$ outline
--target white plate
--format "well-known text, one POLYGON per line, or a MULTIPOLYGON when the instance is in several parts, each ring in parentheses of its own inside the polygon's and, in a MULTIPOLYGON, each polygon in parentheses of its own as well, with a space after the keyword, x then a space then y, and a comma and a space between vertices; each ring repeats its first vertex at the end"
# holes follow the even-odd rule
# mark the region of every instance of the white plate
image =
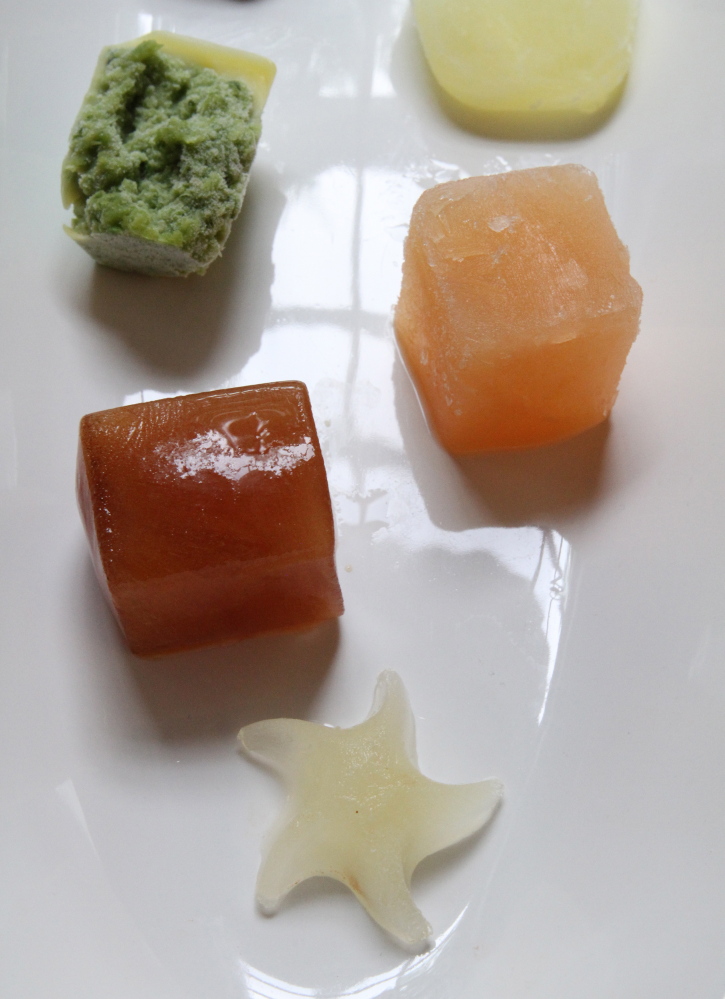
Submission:
POLYGON ((622 105, 606 127, 579 142, 529 144, 484 140, 447 121, 432 95, 404 0, 65 0, 27 0, 0 13, 0 149, 3 353, 0 368, 0 481, 2 504, 0 767, 3 795, 0 990, 5 999, 278 999, 287 996, 434 999, 721 999, 725 991, 725 675, 723 510, 725 455, 725 74, 725 8, 720 0, 644 0, 632 80, 622 105), (348 611, 339 624, 305 637, 278 637, 148 664, 126 653, 91 574, 73 490, 77 421, 83 413, 143 398, 288 377, 308 382, 323 443, 337 519, 339 568, 348 611), (643 320, 610 424, 553 450, 454 462, 431 440, 393 342, 390 323, 409 211, 419 192, 437 180, 569 160, 595 169, 645 295, 643 320), (63 234, 58 176, 68 134, 101 47, 154 27, 259 51, 279 64, 248 198, 227 254, 202 280, 156 281, 100 270, 63 234), (423 956, 406 955, 381 933, 347 891, 331 882, 308 883, 270 920, 255 913, 253 891, 261 840, 282 799, 275 781, 236 753, 235 731, 252 719, 287 714, 348 726, 367 714, 377 673, 388 666, 402 673, 417 716, 420 762, 428 775, 451 783, 498 775, 508 789, 504 806, 486 834, 421 866, 414 895, 436 930, 436 946, 423 956))

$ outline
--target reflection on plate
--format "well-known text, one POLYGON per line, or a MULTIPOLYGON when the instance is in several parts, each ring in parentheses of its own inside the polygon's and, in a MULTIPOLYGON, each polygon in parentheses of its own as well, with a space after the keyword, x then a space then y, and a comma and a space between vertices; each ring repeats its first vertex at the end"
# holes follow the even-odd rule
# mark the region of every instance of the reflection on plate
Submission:
POLYGON ((526 143, 482 138, 457 126, 437 104, 404 0, 167 0, 157 8, 68 0, 61 19, 31 0, 2 14, 0 146, 3 360, 0 372, 0 487, 2 498, 2 872, 0 990, 7 997, 202 999, 408 996, 417 999, 680 999, 686 995, 719 999, 725 991, 725 816, 722 723, 725 700, 721 507, 725 445, 723 308, 725 132, 716 109, 724 105, 725 12, 718 1, 643 0, 633 73, 620 105, 603 128, 578 141, 526 143), (82 414, 142 399, 291 377, 308 383, 329 475, 338 532, 338 565, 347 611, 339 623, 305 635, 276 636, 148 664, 127 654, 93 579, 72 493, 78 421, 82 414), (642 321, 610 423, 553 449, 454 461, 433 442, 393 342, 391 321, 409 212, 421 190, 444 179, 560 162, 579 162, 595 171, 646 298, 642 321), (260 52, 279 65, 244 210, 224 255, 202 279, 166 283, 99 269, 63 235, 57 175, 71 125, 100 47, 158 27, 260 52), (424 862, 413 881, 414 897, 435 928, 435 946, 422 956, 403 955, 341 887, 321 880, 298 887, 271 921, 254 911, 253 893, 262 837, 281 802, 280 788, 235 751, 235 731, 259 718, 289 716, 349 726, 365 711, 376 675, 387 667, 401 673, 415 708, 421 769, 436 780, 457 784, 495 773, 507 785, 506 803, 484 835, 424 862))

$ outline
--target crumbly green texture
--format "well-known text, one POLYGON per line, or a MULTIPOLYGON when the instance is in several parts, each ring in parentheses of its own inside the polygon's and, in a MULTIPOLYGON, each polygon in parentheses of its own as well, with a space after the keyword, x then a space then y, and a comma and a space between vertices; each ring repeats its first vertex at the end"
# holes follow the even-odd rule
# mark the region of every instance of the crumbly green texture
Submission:
POLYGON ((63 171, 75 188, 73 230, 81 235, 116 234, 139 237, 176 247, 191 255, 203 268, 220 253, 240 206, 260 132, 260 124, 249 89, 241 81, 225 78, 210 69, 190 66, 180 59, 163 52, 159 43, 148 39, 132 49, 109 48, 105 70, 94 91, 86 99, 74 127, 63 171))

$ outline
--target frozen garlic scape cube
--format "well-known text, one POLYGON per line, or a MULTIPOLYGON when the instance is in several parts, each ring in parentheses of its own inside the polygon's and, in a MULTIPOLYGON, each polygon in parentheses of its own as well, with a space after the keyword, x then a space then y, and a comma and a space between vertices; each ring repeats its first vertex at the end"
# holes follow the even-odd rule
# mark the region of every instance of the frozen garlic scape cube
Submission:
POLYGON ((203 272, 222 251, 233 221, 240 211, 261 129, 261 113, 276 71, 273 63, 261 56, 157 30, 138 39, 103 49, 91 84, 73 128, 62 170, 63 205, 74 208, 74 219, 66 231, 101 264, 152 275, 179 276, 203 272))

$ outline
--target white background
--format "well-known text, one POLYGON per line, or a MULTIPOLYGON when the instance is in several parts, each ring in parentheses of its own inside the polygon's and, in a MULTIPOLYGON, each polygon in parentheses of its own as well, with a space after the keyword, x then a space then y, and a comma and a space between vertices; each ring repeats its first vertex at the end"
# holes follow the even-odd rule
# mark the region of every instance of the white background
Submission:
POLYGON ((525 144, 482 139, 447 121, 436 103, 404 0, 30 0, 5 3, 0 14, 0 656, 0 992, 5 999, 276 999, 288 996, 435 999, 718 999, 725 995, 725 672, 723 512, 725 453, 725 8, 720 0, 644 0, 630 86, 616 114, 601 131, 575 142, 525 144), (84 413, 146 398, 282 378, 302 378, 309 386, 327 463, 338 532, 338 561, 347 611, 338 626, 147 663, 127 653, 94 581, 73 495, 77 423, 84 413), (564 445, 530 453, 453 461, 432 441, 393 342, 391 320, 409 211, 423 187, 460 176, 559 162, 580 162, 595 170, 645 296, 642 324, 610 423, 564 445), (260 52, 279 64, 247 200, 224 258, 202 279, 152 280, 98 269, 63 233, 58 177, 69 131, 102 46, 160 27, 260 52), (235 731, 252 720, 285 714, 348 726, 366 716, 379 670, 400 671, 417 717, 420 765, 433 778, 456 783, 496 775, 506 783, 506 802, 487 833, 420 866, 414 896, 436 930, 436 946, 424 956, 408 956, 384 936, 345 889, 331 882, 308 882, 272 920, 255 913, 253 891, 261 841, 282 800, 279 786, 235 751, 235 731))

